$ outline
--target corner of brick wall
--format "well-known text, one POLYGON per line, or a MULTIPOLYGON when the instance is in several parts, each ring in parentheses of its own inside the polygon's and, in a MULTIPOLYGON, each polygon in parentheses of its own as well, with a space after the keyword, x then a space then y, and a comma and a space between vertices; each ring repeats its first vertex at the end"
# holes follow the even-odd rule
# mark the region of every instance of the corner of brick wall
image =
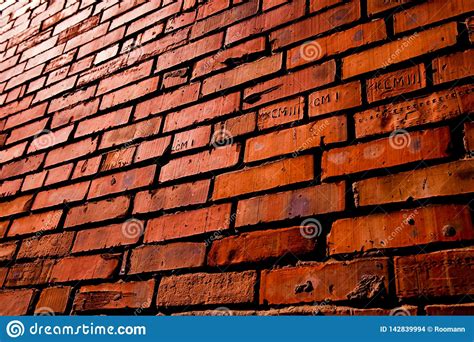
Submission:
POLYGON ((349 315, 474 314, 474 234, 472 215, 474 130, 470 115, 474 107, 474 28, 474 1, 457 0, 106 0, 4 0, 0 4, 0 314, 122 314, 349 315))

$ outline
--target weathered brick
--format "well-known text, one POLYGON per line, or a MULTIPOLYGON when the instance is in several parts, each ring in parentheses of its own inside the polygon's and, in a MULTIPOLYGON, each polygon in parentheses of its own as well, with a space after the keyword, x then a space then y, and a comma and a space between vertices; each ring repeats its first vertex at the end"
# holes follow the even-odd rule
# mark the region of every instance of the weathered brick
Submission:
POLYGON ((144 239, 145 243, 158 242, 185 237, 197 235, 210 232, 223 231, 229 228, 231 220, 231 204, 221 204, 195 210, 175 213, 176 214, 165 215, 149 220, 146 228, 144 239))
POLYGON ((35 313, 41 314, 41 313, 50 315, 52 313, 62 314, 66 313, 67 306, 72 292, 72 287, 66 286, 58 286, 56 287, 52 287, 46 288, 42 290, 37 304, 36 303, 35 313))
POLYGON ((170 145, 171 141, 171 136, 166 136, 168 137, 164 137, 143 142, 138 146, 137 151, 135 157, 135 162, 141 161, 162 156, 166 151, 170 145))
POLYGON ((25 258, 37 258, 54 256, 52 257, 61 257, 68 254, 72 246, 74 236, 74 232, 64 232, 62 233, 38 236, 23 240, 17 257, 18 259, 25 258))
POLYGON ((56 189, 50 190, 46 190, 38 193, 33 203, 32 209, 34 210, 58 205, 68 203, 79 201, 85 199, 89 188, 90 182, 86 181, 76 184, 70 185, 56 189))
POLYGON ((361 93, 361 86, 359 82, 352 82, 343 85, 317 91, 309 95, 308 103, 309 111, 309 116, 317 116, 359 106, 362 104, 361 93))
POLYGON ((8 261, 12 261, 18 246, 18 242, 14 241, 10 241, 12 242, 8 242, 0 243, 0 262, 8 261))
POLYGON ((261 262, 270 259, 275 259, 287 255, 292 255, 296 256, 308 254, 314 251, 316 246, 315 240, 304 237, 300 230, 300 226, 291 228, 274 230, 268 230, 241 234, 214 241, 209 252, 207 263, 211 266, 223 266, 251 262, 261 262))
POLYGON ((105 95, 103 96, 100 107, 101 110, 109 108, 132 100, 150 93, 156 90, 158 85, 159 77, 154 77, 142 81, 135 85, 130 85, 126 87, 105 95))
POLYGON ((445 56, 439 57, 433 60, 432 64, 433 70, 433 78, 434 84, 438 84, 474 75, 473 68, 474 70, 474 49, 445 56))
POLYGON ((10 269, 5 286, 26 286, 44 284, 48 282, 48 278, 51 271, 51 268, 56 261, 52 259, 37 259, 31 263, 21 264, 17 263, 13 265, 10 269))
POLYGON ((157 117, 147 120, 143 121, 106 132, 103 135, 99 148, 101 149, 118 145, 125 143, 128 143, 136 139, 143 138, 159 133, 160 129, 161 121, 161 117, 157 117))
POLYGON ((61 259, 55 264, 53 266, 51 270, 50 281, 53 282, 60 282, 75 281, 93 279, 106 279, 110 278, 115 274, 120 262, 121 255, 115 254, 105 254, 103 255, 94 255, 74 257, 69 257, 61 259))
POLYGON ((152 61, 147 61, 136 66, 125 70, 119 73, 107 78, 101 80, 98 86, 97 93, 96 95, 100 95, 123 86, 124 85, 137 81, 149 75, 151 71, 152 65, 152 61))
POLYGON ((77 158, 86 156, 96 150, 97 146, 97 138, 88 138, 72 144, 52 150, 48 153, 45 162, 45 166, 49 166, 54 165, 61 162, 72 160, 77 158))
POLYGON ((56 229, 59 223, 60 219, 62 215, 62 210, 56 210, 54 211, 50 211, 38 214, 34 214, 29 216, 25 216, 14 220, 12 224, 8 233, 8 236, 13 236, 52 230, 56 229))
POLYGON ((199 273, 176 276, 171 276, 162 278, 158 291, 157 305, 165 307, 170 306, 182 306, 206 304, 229 304, 250 303, 254 301, 255 295, 254 289, 257 279, 256 271, 246 271, 244 272, 220 273, 208 274, 210 273, 199 273))
POLYGON ((253 192, 271 189, 277 187, 312 180, 314 176, 314 164, 312 156, 303 156, 295 158, 286 159, 246 169, 223 174, 216 177, 214 186, 213 199, 219 199, 236 196, 253 192))
POLYGON ((80 178, 85 176, 89 176, 94 174, 97 173, 101 159, 101 156, 97 156, 99 157, 94 157, 89 159, 81 160, 77 162, 76 166, 72 175, 72 179, 80 178))
POLYGON ((128 107, 90 119, 82 121, 78 124, 75 134, 75 137, 81 137, 93 133, 101 131, 117 126, 127 123, 129 119, 131 112, 132 108, 128 107))
POLYGON ((214 141, 219 142, 223 139, 223 140, 227 140, 226 132, 233 138, 255 131, 256 127, 256 112, 252 112, 246 114, 231 118, 227 120, 218 123, 214 125, 214 133, 213 135, 214 141), (222 135, 219 133, 223 133, 222 135))
POLYGON ((130 274, 139 274, 149 272, 153 272, 179 269, 184 268, 195 268, 204 265, 205 261, 205 257, 206 247, 204 243, 184 242, 179 242, 163 245, 149 245, 140 247, 133 249, 130 259, 130 274))
POLYGON ((395 8, 395 7, 402 6, 403 4, 411 2, 412 0, 372 0, 367 2, 367 11, 369 15, 373 15, 378 13, 384 11, 395 8))
POLYGON ((467 152, 474 151, 474 123, 472 122, 468 122, 464 124, 464 134, 465 132, 464 139, 464 144, 467 152))
POLYGON ((238 201, 236 220, 236 227, 255 224, 262 222, 268 222, 320 214, 343 211, 345 208, 345 182, 318 185, 317 186, 266 195, 259 196, 244 200, 238 201))
POLYGON ((453 316, 461 315, 468 316, 472 316, 474 313, 474 303, 467 303, 465 304, 451 304, 445 305, 441 304, 437 305, 429 305, 425 306, 425 310, 427 315, 453 316))
POLYGON ((398 257, 394 257, 395 276, 397 296, 401 298, 426 297, 469 295, 473 293, 473 289, 471 285, 474 279, 474 274, 471 270, 473 262, 473 257, 474 249, 470 248, 463 248, 465 249, 448 250, 425 254, 421 254, 398 257))
POLYGON ((202 126, 197 128, 175 134, 173 139, 173 143, 171 147, 171 152, 173 153, 185 151, 201 147, 208 145, 211 139, 211 126, 202 126))
POLYGON ((3 303, 0 307, 0 315, 5 316, 11 316, 26 315, 29 309, 33 302, 36 291, 33 289, 21 289, 17 290, 0 290, 0 301, 3 303))
POLYGON ((358 300, 372 301, 385 295, 388 290, 389 279, 388 268, 388 260, 384 258, 376 258, 372 259, 365 259, 343 262, 333 261, 300 267, 286 268, 278 270, 263 271, 261 276, 260 297, 260 303, 277 304, 284 304, 303 303, 328 300, 335 301, 358 300))
POLYGON ((132 146, 127 148, 121 148, 117 150, 112 151, 108 153, 104 156, 102 164, 99 171, 105 171, 112 170, 118 168, 122 168, 131 164, 133 159, 133 156, 137 147, 136 146, 132 146))
POLYGON ((62 110, 54 114, 51 124, 51 128, 59 127, 79 120, 86 117, 96 114, 98 110, 99 106, 99 99, 90 101, 84 102, 67 109, 62 110))
POLYGON ((305 102, 303 97, 298 97, 293 99, 281 102, 271 105, 262 108, 258 110, 258 120, 257 125, 260 130, 272 127, 281 125, 287 123, 297 121, 302 119, 304 115, 304 108, 305 102))
POLYGON ((33 196, 29 195, 21 196, 9 201, 0 203, 0 217, 6 217, 20 213, 28 211, 31 207, 33 196))
POLYGON ((474 234, 471 224, 471 217, 468 207, 461 205, 437 205, 380 214, 373 214, 366 216, 336 220, 333 224, 328 238, 329 254, 350 253, 377 249, 407 247, 414 245, 422 245, 430 243, 471 240, 474 234))

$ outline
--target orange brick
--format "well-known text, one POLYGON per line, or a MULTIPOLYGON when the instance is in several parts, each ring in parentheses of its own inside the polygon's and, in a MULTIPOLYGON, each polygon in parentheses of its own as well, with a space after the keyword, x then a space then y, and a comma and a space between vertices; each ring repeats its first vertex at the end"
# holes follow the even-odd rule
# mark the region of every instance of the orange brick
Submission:
POLYGON ((474 76, 474 49, 466 50, 466 51, 444 56, 434 59, 432 63, 433 69, 433 78, 434 84, 438 84, 451 81, 470 76, 474 76))
POLYGON ((109 131, 104 133, 99 147, 100 149, 119 145, 130 142, 136 139, 143 138, 154 135, 159 133, 160 129, 161 121, 161 117, 157 117, 147 120, 143 121, 109 131))
POLYGON ((12 261, 18 246, 18 242, 16 241, 10 241, 12 242, 8 242, 0 243, 0 262, 3 262, 12 261))
POLYGON ((472 122, 468 122, 464 124, 464 133, 465 131, 464 140, 464 144, 467 152, 474 151, 474 123, 472 122))
POLYGON ((298 97, 293 99, 281 102, 261 108, 258 112, 258 120, 257 125, 260 130, 284 124, 290 122, 298 121, 302 119, 304 115, 304 105, 305 105, 303 97, 298 97))
POLYGON ((79 183, 67 186, 56 189, 50 190, 46 190, 39 193, 36 197, 32 207, 33 210, 54 206, 61 204, 79 201, 85 199, 90 183, 89 181, 79 183))
POLYGON ((26 315, 34 299, 37 290, 31 289, 20 289, 18 290, 0 290, 0 301, 3 303, 0 307, 0 315, 5 316, 11 316, 26 315))
POLYGON ((49 314, 53 313, 62 314, 66 313, 66 309, 72 292, 72 287, 66 286, 59 286, 57 287, 51 287, 43 289, 41 292, 38 303, 36 304, 35 313, 42 314, 40 313, 49 314))
POLYGON ((371 0, 367 2, 367 11, 369 15, 373 15, 378 13, 384 11, 395 8, 395 7, 402 6, 403 4, 412 2, 412 0, 371 0))
POLYGON ((137 152, 135 156, 135 162, 146 160, 151 158, 155 158, 159 157, 163 155, 170 145, 171 141, 171 136, 166 136, 168 137, 164 137, 147 141, 140 143, 137 149, 137 152))
POLYGON ((62 215, 62 210, 57 210, 38 214, 34 214, 29 216, 22 217, 15 220, 13 222, 8 233, 8 236, 13 236, 34 233, 42 231, 53 230, 57 227, 62 215))
POLYGON ((197 128, 175 134, 173 139, 173 143, 171 147, 171 152, 173 153, 185 151, 205 146, 209 144, 211 137, 211 126, 202 126, 197 128))
POLYGON ((81 121, 78 125, 75 133, 75 137, 79 137, 91 134, 92 133, 103 131, 107 129, 127 123, 129 119, 131 113, 132 107, 121 109, 116 111, 87 120, 81 121))
POLYGON ((28 211, 31 207, 33 196, 29 195, 25 196, 19 197, 9 201, 0 203, 0 217, 7 217, 16 214, 28 211))
POLYGON ((109 108, 138 98, 155 91, 158 85, 159 77, 154 77, 142 81, 135 85, 130 85, 126 87, 105 95, 103 96, 102 101, 100 107, 101 110, 109 108))
POLYGON ((135 151, 137 149, 136 145, 128 148, 123 148, 109 152, 109 153, 105 154, 104 160, 101 166, 100 171, 106 171, 124 167, 130 165, 132 162, 135 151))
POLYGON ((77 158, 86 156, 96 150, 97 146, 98 138, 88 138, 77 142, 73 143, 66 146, 51 150, 48 153, 45 162, 45 167, 57 164, 66 161, 72 160, 77 158))
POLYGON ((309 99, 309 116, 317 116, 333 112, 362 105, 361 94, 361 86, 359 82, 352 82, 341 86, 338 86, 322 90, 310 94, 309 99))
POLYGON ((120 255, 116 254, 105 254, 103 255, 93 255, 74 257, 69 257, 61 259, 55 264, 53 266, 51 270, 50 281, 55 282, 60 282, 75 281, 93 279, 106 279, 110 278, 115 274, 120 261, 120 255))

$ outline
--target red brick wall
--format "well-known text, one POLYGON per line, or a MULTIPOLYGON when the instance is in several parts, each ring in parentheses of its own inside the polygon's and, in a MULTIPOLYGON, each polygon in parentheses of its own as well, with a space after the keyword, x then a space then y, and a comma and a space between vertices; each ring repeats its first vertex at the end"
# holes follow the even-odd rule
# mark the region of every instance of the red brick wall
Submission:
POLYGON ((472 215, 474 129, 469 117, 474 107, 473 0, 207 0, 79 0, 3 0, 0 7, 0 315, 51 313, 59 314, 106 313, 149 314, 449 314, 474 314, 474 233, 472 215))

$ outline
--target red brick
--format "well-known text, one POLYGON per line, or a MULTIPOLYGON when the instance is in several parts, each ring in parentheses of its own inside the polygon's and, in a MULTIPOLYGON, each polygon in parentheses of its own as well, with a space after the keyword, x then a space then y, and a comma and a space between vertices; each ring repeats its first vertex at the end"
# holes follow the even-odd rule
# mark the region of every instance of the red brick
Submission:
POLYGON ((251 81, 276 72, 280 70, 282 66, 282 54, 277 54, 270 57, 266 57, 251 63, 241 65, 230 70, 207 78, 203 82, 201 92, 204 96, 213 93, 251 81))
POLYGON ((74 232, 64 232, 62 233, 38 236, 23 240, 22 244, 17 257, 18 259, 27 258, 32 258, 30 259, 54 256, 55 257, 59 257, 67 255, 71 249, 74 237, 74 232))
POLYGON ((132 85, 126 87, 103 96, 102 101, 100 107, 101 110, 109 108, 132 100, 150 93, 156 90, 158 85, 159 77, 150 78, 140 82, 138 84, 132 85))
POLYGON ((2 182, 0 186, 0 197, 3 197, 15 195, 20 190, 21 182, 22 184, 22 179, 14 179, 16 180, 6 181, 2 182))
POLYGON ((474 231, 471 226, 471 217, 468 207, 460 205, 439 205, 418 208, 411 210, 404 210, 400 211, 338 220, 333 223, 328 239, 329 250, 330 254, 350 253, 377 249, 407 247, 414 245, 422 245, 430 243, 470 240, 474 238, 474 231))
POLYGON ((372 102, 414 91, 426 87, 426 71, 423 64, 419 64, 411 67, 377 76, 366 81, 367 97, 369 102, 372 102))
POLYGON ((80 89, 67 94, 65 94, 61 97, 52 100, 48 109, 48 114, 74 105, 79 104, 77 107, 71 108, 71 110, 80 108, 85 109, 86 105, 90 105, 86 109, 94 112, 90 114, 94 114, 97 109, 93 110, 90 108, 91 104, 96 102, 91 102, 80 104, 79 103, 90 99, 93 97, 96 90, 96 85, 83 89, 80 89))
POLYGON ((208 145, 211 139, 211 126, 202 126, 197 128, 175 134, 173 139, 173 143, 171 148, 171 152, 173 153, 185 151, 201 147, 208 145))
POLYGON ((225 9, 229 6, 230 2, 230 0, 211 0, 206 3, 205 3, 200 7, 198 8, 197 19, 197 20, 201 20, 212 15, 217 13, 225 9))
POLYGON ((33 99, 33 96, 30 96, 26 97, 21 100, 10 103, 1 107, 0 108, 0 118, 3 118, 15 113, 29 109, 33 99))
POLYGON ((123 217, 127 213, 131 199, 125 196, 109 199, 86 203, 86 204, 70 209, 66 217, 64 227, 70 227, 83 224, 103 221, 105 220, 123 217))
MULTIPOLYGON (((156 23, 176 14, 179 12, 181 4, 178 2, 174 2, 166 6, 159 9, 139 19, 133 21, 128 27, 127 32, 127 36, 132 34, 146 27, 156 23)), ((167 20, 167 25, 172 19, 178 18, 175 16, 167 20)))
POLYGON ((90 119, 82 121, 78 124, 75 135, 75 137, 79 137, 104 130, 127 123, 129 119, 131 112, 132 108, 128 107, 90 119))
POLYGON ((264 270, 261 275, 260 298, 260 304, 285 304, 304 303, 329 300, 334 301, 359 300, 372 301, 378 297, 382 297, 388 289, 389 280, 388 267, 388 260, 384 258, 372 258, 345 262, 333 261, 300 267, 286 268, 268 271, 264 270))
POLYGON ((72 160, 77 158, 86 156, 96 150, 97 144, 97 139, 90 138, 59 148, 50 151, 46 157, 45 166, 49 166, 54 165, 61 162, 72 160))
POLYGON ((468 50, 445 56, 439 57, 433 60, 432 64, 433 70, 433 78, 434 84, 438 84, 474 75, 473 71, 474 67, 474 49, 470 49, 472 50, 468 50))
MULTIPOLYGON (((233 138, 255 131, 256 127, 256 112, 252 112, 246 114, 231 118, 227 120, 218 123, 214 125, 214 132, 213 137, 217 143, 219 140, 220 136, 217 132, 227 132, 233 138)), ((229 137, 224 134, 222 138, 225 140, 229 137)))
MULTIPOLYGON (((28 153, 31 153, 42 150, 49 149, 68 140, 69 136, 75 126, 71 125, 54 131, 44 130, 38 133, 34 138, 28 149, 28 153)), ((62 150, 61 148, 57 151, 62 150)))
POLYGON ((141 79, 149 75, 151 71, 152 65, 152 61, 147 61, 136 66, 125 70, 119 73, 105 79, 101 80, 98 86, 97 93, 96 95, 100 95, 123 86, 141 79))
POLYGON ((220 97, 213 100, 187 107, 179 111, 172 112, 165 117, 164 132, 168 132, 186 127, 218 117, 233 113, 239 109, 240 97, 240 93, 235 93, 220 97))
POLYGON ((17 263, 12 266, 9 271, 5 285, 9 287, 14 286, 28 286, 35 285, 44 284, 48 282, 48 278, 52 267, 56 261, 53 259, 37 259, 30 263, 25 263, 21 264, 17 263))
POLYGON ((416 28, 421 26, 425 26, 438 21, 456 16, 474 10, 474 5, 471 1, 465 0, 443 3, 441 3, 436 0, 428 0, 428 1, 395 14, 393 19, 394 21, 394 29, 395 33, 401 32, 416 28))
POLYGON ((210 273, 199 273, 165 277, 161 280, 158 291, 157 305, 165 307, 170 306, 182 306, 208 304, 208 305, 229 304, 252 303, 255 298, 255 292, 254 288, 257 280, 256 272, 252 271, 247 271, 243 272, 221 273, 208 274, 210 273))
POLYGON ((236 196, 253 192, 266 190, 291 184, 312 180, 314 177, 314 162, 312 156, 303 156, 295 158, 286 159, 246 169, 223 174, 216 177, 214 187, 213 200, 236 196))
POLYGON ((8 267, 1 267, 0 270, 0 286, 3 286, 5 280, 8 272, 8 267))
POLYGON ((77 58, 81 58, 85 56, 95 52, 120 40, 124 37, 125 32, 125 28, 124 27, 111 31, 105 35, 102 36, 80 47, 78 53, 77 58))
POLYGON ((62 215, 62 210, 55 210, 23 217, 14 220, 12 224, 8 233, 8 236, 12 236, 21 235, 43 231, 47 231, 56 229, 58 225, 62 215))
POLYGON ((107 249, 120 246, 129 245, 137 243, 141 235, 144 223, 138 220, 128 220, 123 223, 115 224, 104 227, 81 230, 77 234, 72 251, 74 253, 102 249, 107 249), (127 233, 127 225, 132 225, 133 225, 133 229, 138 228, 132 232, 132 226, 130 228, 131 233, 127 233))
POLYGON ((130 259, 130 274, 138 274, 152 272, 171 270, 175 270, 183 268, 196 268, 204 265, 205 261, 206 247, 204 243, 184 242, 179 242, 163 245, 152 245, 144 246, 133 249, 130 259))
POLYGON ((233 60, 245 60, 245 58, 251 54, 260 53, 265 50, 265 39, 261 37, 243 43, 231 48, 222 49, 213 55, 202 59, 196 62, 193 71, 192 77, 193 79, 227 67, 229 62, 233 60))
POLYGON ((345 210, 345 183, 341 182, 321 185, 267 195, 259 196, 244 200, 239 201, 237 208, 236 227, 255 224, 262 222, 268 222, 299 217, 335 212, 339 212, 345 210))
POLYGON ((471 270, 473 261, 474 248, 466 248, 464 249, 448 250, 431 253, 406 256, 394 258, 396 291, 399 298, 428 297, 438 297, 471 295, 474 290, 471 285, 474 280, 474 274, 471 270))
POLYGON ((300 45, 289 50, 287 56, 287 67, 292 68, 316 61, 326 57, 346 51, 353 48, 358 48, 371 43, 387 38, 384 20, 380 19, 354 27, 345 31, 335 33, 325 37, 308 41, 300 45))
POLYGON ((77 76, 72 76, 68 78, 51 86, 44 88, 36 93, 33 103, 42 102, 40 101, 46 100, 70 89, 73 88, 76 82, 77 76))
POLYGON ((0 163, 5 163, 13 159, 20 157, 24 154, 27 143, 28 142, 23 142, 25 143, 20 143, 10 147, 2 149, 2 151, 0 151, 0 163))
MULTIPOLYGON (((100 18, 99 14, 94 16, 80 22, 68 28, 60 33, 59 36, 58 43, 71 42, 66 45, 66 51, 68 51, 72 46, 77 45, 72 43, 80 41, 81 43, 88 42, 81 40, 85 38, 86 34, 82 35, 82 33, 86 33, 94 27, 98 25, 100 18)), ((90 39, 94 39, 94 35, 90 35, 90 39)), ((101 30, 98 31, 101 32, 101 30)))
POLYGON ((22 62, 39 54, 48 50, 52 48, 56 45, 58 37, 54 36, 38 44, 32 45, 34 46, 30 48, 24 51, 23 50, 22 56, 20 60, 20 62, 22 62))
POLYGON ((43 313, 46 314, 51 315, 51 313, 62 314, 66 313, 67 306, 72 292, 72 287, 66 286, 60 286, 56 287, 51 287, 43 289, 41 292, 38 303, 36 305, 35 313, 39 314, 43 313))
POLYGON ((459 304, 441 305, 443 304, 435 305, 426 305, 425 310, 427 315, 453 316, 459 315, 470 316, 474 315, 474 303, 468 303, 466 304, 459 304))
POLYGON ((359 82, 352 82, 343 85, 317 91, 309 95, 308 105, 309 107, 309 117, 317 116, 341 110, 359 106, 362 104, 361 95, 361 86, 359 82))
POLYGON ((53 129, 60 126, 74 122, 86 117, 96 114, 98 110, 99 106, 99 99, 81 103, 71 108, 59 111, 54 114, 52 119, 51 126, 53 129))
POLYGON ((393 135, 389 137, 365 143, 333 149, 323 153, 322 162, 322 178, 323 180, 329 177, 343 175, 382 168, 387 168, 412 162, 421 162, 427 160, 443 158, 448 157, 450 154, 448 150, 451 142, 450 132, 449 127, 442 127, 437 129, 414 132, 410 133, 406 132, 393 135))
POLYGON ((87 181, 76 184, 70 185, 56 189, 50 190, 46 190, 38 193, 33 204, 32 209, 33 210, 54 206, 61 204, 73 202, 82 200, 86 198, 86 195, 89 188, 90 183, 91 182, 87 181))
POLYGON ((226 168, 236 165, 238 161, 240 153, 240 145, 234 144, 223 148, 219 148, 172 160, 161 168, 159 179, 162 182, 176 179, 188 176, 226 168))
POLYGON ((137 7, 133 9, 128 11, 120 16, 114 19, 111 24, 111 29, 118 27, 127 23, 131 21, 135 21, 139 17, 151 11, 160 7, 162 1, 158 0, 150 0, 148 1, 144 1, 144 3, 137 7))
POLYGON ((199 95, 200 83, 192 83, 194 84, 187 85, 177 89, 169 93, 166 93, 146 101, 142 102, 137 105, 135 115, 135 119, 145 118, 153 114, 161 113, 161 112, 186 104, 193 102, 197 100, 199 95))
POLYGON ((161 117, 158 117, 143 121, 123 127, 109 131, 105 132, 102 137, 100 148, 101 149, 118 145, 125 143, 129 143, 135 139, 144 138, 153 135, 158 134, 160 130, 161 121, 161 117))
POLYGON ((251 108, 260 105, 285 97, 291 96, 329 83, 335 80, 336 65, 334 61, 329 61, 319 65, 314 66, 258 84, 244 90, 244 109, 251 108))
POLYGON ((396 7, 401 6, 406 3, 409 3, 413 0, 398 0, 394 1, 380 0, 372 0, 367 2, 367 11, 369 15, 373 15, 386 10, 395 8, 396 7))
POLYGON ((12 261, 18 246, 18 242, 16 241, 10 241, 12 242, 8 242, 0 243, 0 260, 1 262, 8 261, 12 261))
POLYGON ((171 142, 171 136, 166 136, 168 137, 164 137, 147 141, 140 143, 137 149, 137 152, 135 156, 135 162, 141 161, 162 156, 168 148, 171 142))
POLYGON ((297 121, 302 119, 304 115, 304 108, 305 102, 303 97, 298 97, 293 99, 281 102, 267 106, 258 110, 258 120, 257 125, 260 130, 272 127, 281 125, 287 123, 297 121))
POLYGON ((78 161, 75 168, 73 173, 72 178, 73 179, 79 178, 92 175, 97 173, 98 172, 101 159, 101 156, 97 156, 92 158, 78 161))
POLYGON ((36 77, 41 75, 44 67, 44 65, 39 65, 29 70, 25 71, 19 75, 16 76, 9 79, 5 89, 6 90, 13 88, 26 82, 36 77))
POLYGON ((32 120, 42 116, 46 113, 47 103, 43 103, 45 104, 38 105, 30 108, 23 111, 18 114, 8 117, 4 128, 5 130, 14 127, 18 126, 24 123, 32 120))
POLYGON ((165 89, 178 86, 187 83, 188 79, 187 72, 188 68, 183 68, 175 71, 171 71, 164 73, 163 77, 163 81, 161 87, 161 89, 165 89))
POLYGON ((36 291, 33 289, 21 289, 17 290, 0 290, 0 301, 3 303, 0 307, 0 315, 5 316, 11 316, 26 315, 34 299, 36 291))
POLYGON ((474 86, 470 85, 465 85, 448 90, 444 90, 411 100, 405 100, 370 109, 354 115, 357 138, 375 134, 391 132, 397 130, 429 123, 437 122, 454 118, 466 113, 467 114, 474 105, 474 86), (417 108, 416 112, 411 108, 417 108))
POLYGON ((251 262, 262 262, 268 259, 274 259, 285 256, 287 254, 296 256, 301 255, 308 254, 314 251, 316 246, 314 239, 309 239, 303 236, 298 226, 293 228, 261 231, 241 234, 242 235, 228 237, 221 240, 214 241, 208 255, 208 264, 211 266, 221 266, 251 262))
POLYGON ((72 172, 73 168, 73 164, 71 162, 70 164, 66 164, 49 170, 44 185, 45 186, 49 185, 68 180, 72 172))
POLYGON ((151 165, 145 167, 131 170, 99 178, 94 179, 91 184, 87 199, 91 199, 111 194, 124 192, 128 190, 134 189, 150 185, 153 181, 156 169, 156 165, 151 165))
POLYGON ((55 264, 53 266, 51 270, 50 281, 53 282, 62 282, 95 279, 107 279, 112 277, 115 273, 120 263, 121 255, 117 254, 106 254, 102 255, 94 255, 74 257, 69 257, 61 259, 55 264))
POLYGON ((231 221, 231 204, 227 203, 190 211, 180 212, 173 214, 160 216, 149 221, 145 233, 144 239, 145 243, 166 241, 168 240, 197 235, 210 232, 222 231, 228 229, 231 221))
POLYGON ((145 213, 153 211, 157 211, 163 209, 168 209, 195 204, 205 203, 209 190, 210 180, 202 180, 191 183, 186 183, 157 189, 150 191, 143 191, 136 194, 133 213, 145 213))
POLYGON ((155 280, 152 279, 147 281, 125 282, 106 284, 83 286, 80 288, 74 299, 73 310, 78 312, 95 310, 122 309, 130 308, 135 309, 145 309, 151 306, 155 284, 155 280))
POLYGON ((28 211, 31 207, 32 201, 33 196, 29 195, 26 196, 18 197, 14 199, 7 202, 1 202, 0 205, 0 217, 6 217, 20 213, 28 211))
POLYGON ((430 167, 400 173, 388 176, 377 177, 359 181, 353 184, 353 188, 357 206, 363 206, 377 204, 403 202, 410 200, 415 200, 436 197, 453 195, 468 194, 474 192, 473 181, 474 174, 473 170, 474 164, 474 160, 467 159, 430 167))
POLYGON ((464 144, 467 152, 472 151, 474 151, 474 123, 472 122, 466 122, 464 125, 464 133, 465 131, 464 138, 464 144))
POLYGON ((342 74, 345 79, 378 69, 387 67, 393 64, 399 63, 427 53, 429 53, 456 44, 457 28, 455 23, 450 23, 414 34, 359 53, 353 54, 342 59, 342 74))
POLYGON ((122 168, 131 164, 132 162, 134 153, 137 148, 136 145, 128 148, 123 148, 107 153, 104 158, 100 171, 106 171, 118 168, 122 168))

